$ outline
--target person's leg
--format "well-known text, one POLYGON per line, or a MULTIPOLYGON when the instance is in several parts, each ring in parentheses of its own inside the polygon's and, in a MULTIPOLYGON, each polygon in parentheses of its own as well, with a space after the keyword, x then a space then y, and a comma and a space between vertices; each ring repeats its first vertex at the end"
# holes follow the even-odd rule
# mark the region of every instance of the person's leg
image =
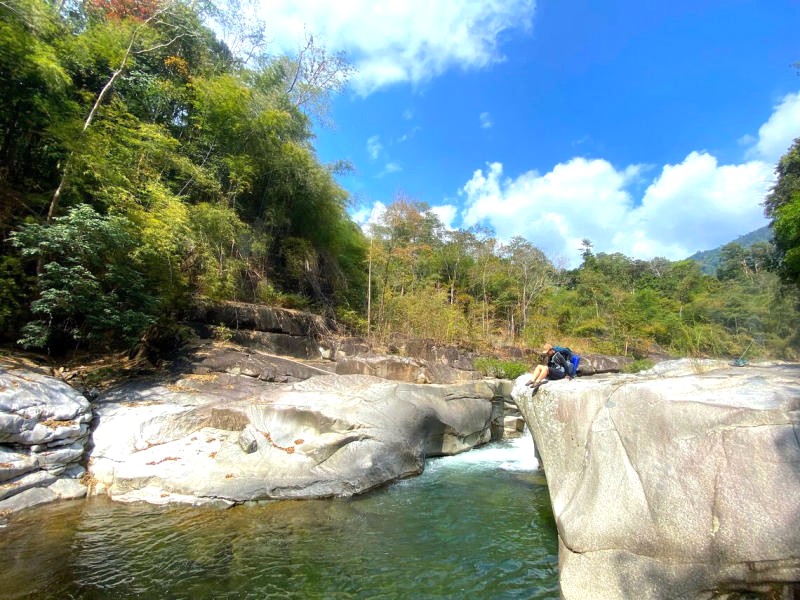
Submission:
POLYGON ((528 385, 538 385, 546 378, 548 374, 548 370, 547 366, 543 365, 536 365, 532 373, 532 378, 528 385))

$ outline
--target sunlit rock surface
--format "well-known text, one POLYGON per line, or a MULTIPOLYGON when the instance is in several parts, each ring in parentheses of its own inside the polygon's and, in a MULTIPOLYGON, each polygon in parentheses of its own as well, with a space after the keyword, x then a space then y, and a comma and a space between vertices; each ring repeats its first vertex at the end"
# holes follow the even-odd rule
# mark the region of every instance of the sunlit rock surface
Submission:
POLYGON ((419 383, 459 383, 479 379, 480 375, 475 371, 464 370, 453 368, 445 364, 432 363, 425 360, 398 356, 372 355, 368 356, 338 357, 336 363, 336 373, 341 374, 359 374, 372 375, 386 379, 419 383))
POLYGON ((393 480, 421 472, 425 457, 461 452, 491 440, 495 388, 486 382, 444 386, 392 382, 369 376, 319 376, 297 383, 281 386, 234 374, 191 375, 168 385, 140 381, 119 387, 99 397, 95 409, 96 419, 89 470, 95 491, 123 501, 228 503, 277 498, 312 498, 358 494, 393 480))
POLYGON ((713 590, 766 589, 775 584, 800 580, 800 365, 730 367, 723 362, 682 360, 662 364, 641 375, 582 378, 545 383, 534 393, 524 385, 530 376, 519 377, 512 394, 531 429, 545 471, 559 535, 561 583, 563 598, 698 598, 713 590))
POLYGON ((62 498, 73 498, 85 495, 87 488, 79 481, 85 470, 80 465, 89 433, 89 424, 92 418, 91 408, 87 399, 63 381, 24 369, 0 367, 0 514, 6 511, 15 511, 62 498))

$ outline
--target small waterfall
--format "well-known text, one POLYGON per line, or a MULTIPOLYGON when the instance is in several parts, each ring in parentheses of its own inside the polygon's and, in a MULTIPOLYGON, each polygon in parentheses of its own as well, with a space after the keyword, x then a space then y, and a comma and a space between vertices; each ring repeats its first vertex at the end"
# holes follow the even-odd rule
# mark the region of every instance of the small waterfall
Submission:
POLYGON ((509 471, 536 471, 540 466, 537 459, 532 435, 526 427, 520 436, 491 443, 480 447, 454 456, 437 459, 445 461, 449 464, 463 464, 467 469, 471 466, 478 468, 498 468, 509 471))

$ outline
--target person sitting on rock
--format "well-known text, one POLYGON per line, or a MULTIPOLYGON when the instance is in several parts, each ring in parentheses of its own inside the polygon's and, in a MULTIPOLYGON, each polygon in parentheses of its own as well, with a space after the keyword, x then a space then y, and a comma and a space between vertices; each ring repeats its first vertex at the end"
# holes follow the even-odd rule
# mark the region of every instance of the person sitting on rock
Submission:
POLYGON ((547 364, 537 364, 532 371, 532 379, 526 384, 536 390, 543 383, 549 380, 558 380, 564 378, 570 370, 566 359, 561 353, 556 351, 551 344, 546 344, 539 353, 547 356, 547 364))

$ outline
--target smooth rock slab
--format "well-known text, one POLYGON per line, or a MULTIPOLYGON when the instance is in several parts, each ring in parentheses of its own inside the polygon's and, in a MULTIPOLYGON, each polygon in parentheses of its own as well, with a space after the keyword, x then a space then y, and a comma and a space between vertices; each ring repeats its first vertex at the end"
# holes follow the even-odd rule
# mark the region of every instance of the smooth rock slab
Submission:
POLYGON ((714 590, 757 589, 770 584, 800 580, 800 365, 730 367, 721 362, 678 361, 637 376, 598 377, 545 383, 534 395, 524 384, 530 376, 519 377, 512 394, 532 431, 547 478, 560 541, 561 586, 563 598, 697 598, 714 590))
POLYGON ((385 355, 338 357, 336 364, 336 373, 342 375, 359 374, 376 376, 385 379, 418 383, 452 384, 471 381, 481 378, 476 372, 460 370, 443 364, 431 363, 424 360, 401 356, 385 355))
POLYGON ((75 439, 81 435, 81 424, 91 421, 91 408, 89 402, 78 392, 63 381, 32 372, 18 369, 10 369, 0 366, 0 443, 6 444, 12 443, 28 445, 45 443, 65 438, 75 439))
POLYGON ((86 493, 86 487, 74 479, 84 472, 78 467, 84 456, 92 414, 90 403, 84 396, 61 380, 23 369, 0 367, 0 512, 18 510, 62 498, 72 498, 86 493))
POLYGON ((489 441, 495 387, 485 382, 446 386, 398 383, 367 376, 320 376, 284 387, 230 374, 225 377, 191 377, 169 385, 141 382, 119 388, 98 398, 89 473, 95 485, 92 493, 104 493, 119 501, 230 503, 276 498, 312 498, 355 495, 402 477, 420 473, 427 456, 457 453, 489 441))

